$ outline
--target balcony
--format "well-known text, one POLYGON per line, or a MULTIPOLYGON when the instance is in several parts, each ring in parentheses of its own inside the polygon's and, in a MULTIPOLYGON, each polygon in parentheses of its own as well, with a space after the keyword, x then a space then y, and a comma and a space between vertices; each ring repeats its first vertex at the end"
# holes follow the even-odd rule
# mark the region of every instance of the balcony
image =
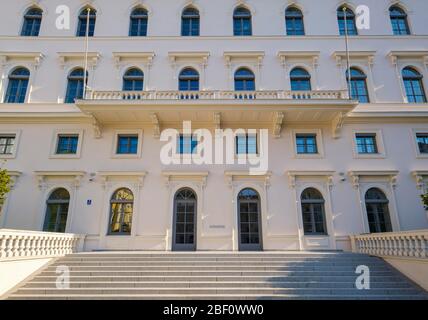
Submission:
POLYGON ((98 126, 98 132, 105 125, 116 125, 120 124, 133 125, 141 127, 153 125, 157 136, 161 128, 181 128, 183 121, 191 121, 195 127, 214 128, 274 128, 274 135, 279 137, 283 123, 327 125, 333 127, 333 134, 337 135, 338 129, 340 129, 347 114, 357 106, 358 102, 350 99, 346 90, 328 91, 134 91, 91 91, 87 92, 86 99, 76 101, 77 107, 83 112, 93 118, 94 126, 98 126))
POLYGON ((301 102, 305 100, 348 100, 348 94, 346 90, 340 91, 89 91, 86 96, 86 100, 111 100, 138 101, 140 102, 145 101, 190 100, 202 100, 206 101, 227 100, 261 100, 290 101, 295 100, 301 102))

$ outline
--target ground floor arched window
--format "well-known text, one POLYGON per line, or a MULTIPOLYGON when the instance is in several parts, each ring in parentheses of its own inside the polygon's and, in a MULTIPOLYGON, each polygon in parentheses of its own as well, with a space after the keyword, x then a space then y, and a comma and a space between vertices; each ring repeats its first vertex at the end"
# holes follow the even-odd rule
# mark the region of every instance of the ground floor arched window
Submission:
POLYGON ((52 192, 46 202, 46 212, 44 224, 43 231, 48 232, 57 232, 64 233, 66 229, 66 226, 69 208, 70 199, 70 195, 68 191, 64 188, 58 188, 52 192))
POLYGON ((183 188, 176 193, 174 199, 174 227, 173 242, 172 246, 173 250, 190 251, 196 250, 196 230, 197 208, 197 197, 195 192, 189 188, 183 188))
POLYGON ((366 192, 365 197, 365 201, 368 221, 370 233, 390 232, 394 231, 392 229, 389 210, 389 201, 384 193, 380 189, 376 188, 371 188, 366 192))
POLYGON ((238 195, 238 216, 239 238, 239 250, 262 250, 261 231, 261 221, 260 198, 258 192, 250 188, 242 190, 238 195))
POLYGON ((134 196, 131 190, 126 188, 122 188, 115 191, 110 201, 110 212, 109 235, 130 235, 132 226, 132 220, 134 204, 134 196))
POLYGON ((327 235, 327 231, 325 217, 325 201, 321 193, 317 189, 313 188, 307 188, 302 192, 301 199, 302 215, 303 221, 304 235, 327 235))

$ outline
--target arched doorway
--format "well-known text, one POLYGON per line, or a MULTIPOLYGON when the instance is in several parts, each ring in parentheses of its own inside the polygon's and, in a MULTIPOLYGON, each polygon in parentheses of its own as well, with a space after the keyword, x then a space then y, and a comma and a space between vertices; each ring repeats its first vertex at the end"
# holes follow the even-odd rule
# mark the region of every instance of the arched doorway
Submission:
POLYGON ((196 230, 197 208, 197 200, 196 193, 191 189, 185 188, 180 190, 175 194, 174 201, 173 238, 172 245, 172 250, 177 251, 196 251, 196 230))
POLYGON ((248 188, 242 190, 238 195, 238 217, 239 239, 239 251, 258 251, 262 250, 261 222, 260 195, 253 189, 248 188))
POLYGON ((365 201, 368 221, 370 233, 393 232, 390 218, 389 207, 389 201, 384 193, 380 189, 376 188, 371 188, 366 192, 365 197, 365 201))
POLYGON ((302 192, 301 197, 302 218, 304 231, 304 235, 327 235, 327 231, 325 217, 325 201, 321 193, 317 189, 313 188, 307 188, 302 192))
POLYGON ((66 189, 62 188, 58 188, 51 193, 46 203, 47 205, 46 213, 44 222, 43 231, 48 232, 55 232, 64 233, 66 229, 66 226, 69 208, 70 198, 70 194, 66 189))

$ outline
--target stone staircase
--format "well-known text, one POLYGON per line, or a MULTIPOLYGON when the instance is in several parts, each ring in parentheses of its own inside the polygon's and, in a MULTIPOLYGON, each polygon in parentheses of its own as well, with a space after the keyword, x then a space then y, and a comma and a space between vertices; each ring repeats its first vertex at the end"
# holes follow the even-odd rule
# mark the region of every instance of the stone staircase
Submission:
POLYGON ((428 294, 379 258, 358 254, 331 252, 296 252, 222 253, 206 252, 184 253, 112 252, 93 252, 68 255, 56 260, 10 294, 9 299, 210 299, 375 299, 428 299, 428 294), (358 276, 355 272, 358 265, 365 265, 370 268, 371 290, 357 290, 354 284, 358 276), (70 271, 70 289, 56 289, 57 266, 67 266, 70 271))

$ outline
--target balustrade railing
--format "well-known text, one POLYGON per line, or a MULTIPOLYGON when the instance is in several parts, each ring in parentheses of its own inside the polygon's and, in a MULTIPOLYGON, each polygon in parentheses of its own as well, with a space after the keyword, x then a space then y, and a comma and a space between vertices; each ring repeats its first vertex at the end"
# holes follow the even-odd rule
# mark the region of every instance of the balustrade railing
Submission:
POLYGON ((343 100, 348 99, 348 94, 346 90, 340 90, 336 91, 87 91, 86 100, 127 100, 131 101, 135 100, 139 101, 150 100, 258 100, 339 100, 343 100))
POLYGON ((399 232, 383 233, 375 234, 357 235, 351 236, 352 251, 355 252, 379 256, 387 256, 408 257, 428 259, 428 230, 421 230, 419 231, 399 232))
POLYGON ((28 258, 57 257, 76 252, 83 251, 84 235, 42 232, 18 230, 0 229, 0 261, 9 259, 28 258))

